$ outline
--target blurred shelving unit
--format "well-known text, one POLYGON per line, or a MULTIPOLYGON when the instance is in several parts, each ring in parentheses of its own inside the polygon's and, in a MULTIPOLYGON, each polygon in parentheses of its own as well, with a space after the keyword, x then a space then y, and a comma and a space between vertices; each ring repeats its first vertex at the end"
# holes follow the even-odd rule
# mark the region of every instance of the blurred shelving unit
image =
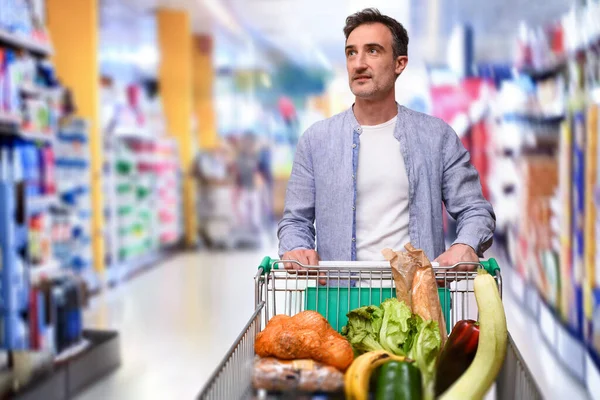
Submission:
POLYGON ((107 278, 109 285, 114 285, 134 275, 145 268, 155 264, 180 244, 183 237, 181 206, 182 199, 181 176, 176 142, 173 138, 165 137, 160 124, 153 125, 154 119, 147 117, 151 122, 147 124, 137 123, 132 111, 125 105, 117 105, 109 98, 104 100, 104 172, 106 231, 105 229, 107 278))
POLYGON ((90 230, 89 216, 91 212, 89 202, 74 199, 72 191, 75 186, 80 193, 90 181, 89 167, 81 163, 70 136, 76 132, 83 137, 77 143, 84 143, 85 123, 73 117, 74 109, 70 92, 57 77, 55 66, 50 58, 54 53, 44 26, 44 1, 0 1, 0 243, 1 250, 0 296, 0 397, 58 398, 57 393, 73 393, 74 385, 92 382, 100 371, 104 373, 118 365, 119 353, 117 332, 84 331, 82 313, 87 300, 87 293, 94 288, 95 273, 92 268, 85 269, 75 260, 87 251, 76 242, 84 241, 90 230), (76 173, 68 172, 76 160, 79 168, 76 173), (68 226, 58 227, 65 221, 56 220, 63 217, 68 221, 68 226), (80 368, 96 364, 100 369, 80 368), (69 207, 68 216, 60 215, 69 207))

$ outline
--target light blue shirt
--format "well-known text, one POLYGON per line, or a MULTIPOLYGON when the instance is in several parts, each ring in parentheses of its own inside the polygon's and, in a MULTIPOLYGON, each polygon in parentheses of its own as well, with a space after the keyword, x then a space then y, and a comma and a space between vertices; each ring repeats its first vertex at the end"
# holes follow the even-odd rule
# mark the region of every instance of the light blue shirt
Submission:
MULTIPOLYGON (((409 234, 411 242, 416 248, 423 249, 429 259, 433 260, 446 250, 443 228, 443 203, 451 216, 457 220, 457 237, 455 242, 469 245, 481 256, 491 246, 495 227, 495 215, 491 205, 483 196, 478 173, 470 162, 470 156, 451 127, 442 120, 398 106, 398 115, 394 135, 398 142, 398 156, 403 157, 409 181, 409 234)), ((280 258, 285 252, 297 249, 316 249, 323 261, 356 261, 356 179, 360 141, 362 130, 351 109, 312 125, 299 139, 293 166, 287 189, 283 217, 278 226, 279 248, 280 258)))

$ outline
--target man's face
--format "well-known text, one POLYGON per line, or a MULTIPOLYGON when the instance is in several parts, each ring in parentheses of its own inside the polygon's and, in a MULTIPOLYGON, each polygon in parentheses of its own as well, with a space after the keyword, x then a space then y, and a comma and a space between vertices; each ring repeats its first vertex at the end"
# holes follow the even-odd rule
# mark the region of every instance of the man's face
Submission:
POLYGON ((405 69, 408 58, 404 56, 393 58, 393 39, 392 34, 388 27, 380 23, 362 24, 352 31, 346 42, 346 58, 350 89, 355 96, 368 99, 375 99, 388 93, 394 87, 397 76, 405 69))

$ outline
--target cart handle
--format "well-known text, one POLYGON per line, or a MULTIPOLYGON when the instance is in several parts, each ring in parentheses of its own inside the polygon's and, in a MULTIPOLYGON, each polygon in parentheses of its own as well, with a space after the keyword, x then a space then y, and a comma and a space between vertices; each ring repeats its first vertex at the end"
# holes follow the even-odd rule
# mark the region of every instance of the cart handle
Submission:
MULTIPOLYGON (((293 263, 305 269, 329 269, 337 267, 341 268, 362 269, 384 269, 389 268, 389 263, 380 261, 368 262, 320 262, 318 266, 305 265, 295 260, 279 260, 266 256, 263 259, 258 268, 261 269, 263 274, 269 274, 273 269, 278 270, 280 264, 289 263, 293 263)), ((431 262, 433 268, 440 269, 451 269, 461 265, 476 265, 484 269, 493 276, 496 276, 497 272, 501 270, 494 257, 487 260, 482 260, 478 263, 472 262, 460 262, 451 266, 441 266, 436 262, 431 262)))

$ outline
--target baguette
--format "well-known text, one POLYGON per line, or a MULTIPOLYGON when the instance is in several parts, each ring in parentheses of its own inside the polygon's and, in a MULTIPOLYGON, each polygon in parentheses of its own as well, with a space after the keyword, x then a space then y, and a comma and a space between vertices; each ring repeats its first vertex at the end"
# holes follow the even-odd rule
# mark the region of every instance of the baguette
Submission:
POLYGON ((444 317, 440 302, 437 283, 431 263, 423 251, 415 248, 409 242, 405 247, 409 255, 418 265, 413 278, 411 294, 413 309, 413 313, 418 315, 425 320, 430 320, 437 321, 443 346, 447 339, 447 335, 444 317))
POLYGON ((383 249, 382 254, 390 263, 394 280, 395 281, 397 300, 404 302, 413 312, 412 287, 415 272, 418 267, 417 261, 409 253, 401 252, 403 251, 396 252, 390 249, 383 249))

